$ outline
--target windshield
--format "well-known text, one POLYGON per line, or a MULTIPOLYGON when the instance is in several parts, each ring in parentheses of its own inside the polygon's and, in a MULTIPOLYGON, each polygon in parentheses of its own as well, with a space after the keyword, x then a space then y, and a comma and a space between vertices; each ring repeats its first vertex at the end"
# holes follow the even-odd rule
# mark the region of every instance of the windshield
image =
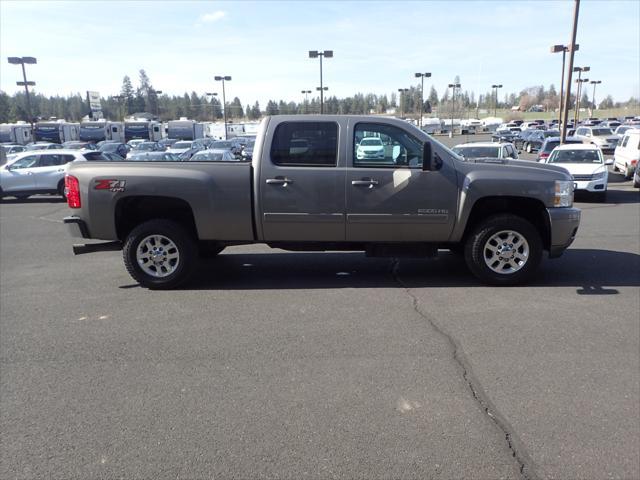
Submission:
POLYGON ((212 146, 217 149, 231 149, 233 146, 232 142, 222 141, 216 141, 218 142, 214 142, 212 146))
POLYGON ((561 163, 584 164, 600 164, 602 161, 598 150, 593 149, 589 150, 579 150, 555 150, 552 154, 549 160, 549 163, 561 163))
POLYGON ((490 147, 492 146, 480 147, 471 146, 469 147, 457 147, 453 148, 454 152, 466 158, 481 158, 486 157, 495 158, 499 158, 500 147, 490 147))
POLYGON ((380 139, 363 139, 360 144, 362 146, 382 146, 382 143, 380 139))
POLYGON ((100 148, 101 151, 108 152, 112 152, 117 151, 120 146, 120 144, 116 143, 104 143, 100 148))
POLYGON ((172 148, 179 149, 187 149, 191 148, 193 142, 183 141, 179 142, 174 143, 172 148))
POLYGON ((592 131, 593 136, 603 136, 612 135, 613 133, 612 129, 606 128, 593 128, 592 131))

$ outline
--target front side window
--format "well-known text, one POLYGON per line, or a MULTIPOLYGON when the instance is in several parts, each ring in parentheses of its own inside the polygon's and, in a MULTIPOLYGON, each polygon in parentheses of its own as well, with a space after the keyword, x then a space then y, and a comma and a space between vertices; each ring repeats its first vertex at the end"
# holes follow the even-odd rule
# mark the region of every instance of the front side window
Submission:
POLYGON ((622 143, 622 147, 626 147, 627 144, 630 137, 629 136, 625 136, 622 143))
POLYGON ((17 169, 30 168, 36 166, 40 155, 30 155, 15 161, 11 166, 12 169, 17 169))
POLYGON ((39 166, 44 167, 57 166, 62 164, 63 160, 61 155, 53 154, 45 154, 40 156, 40 161, 39 166))
POLYGON ((354 167, 421 168, 423 143, 402 129, 391 125, 368 123, 358 123, 354 130, 354 142, 353 163, 354 167))
POLYGON ((272 142, 270 154, 272 162, 276 165, 285 166, 300 166, 333 167, 337 166, 338 125, 334 122, 284 122, 277 126, 272 142))

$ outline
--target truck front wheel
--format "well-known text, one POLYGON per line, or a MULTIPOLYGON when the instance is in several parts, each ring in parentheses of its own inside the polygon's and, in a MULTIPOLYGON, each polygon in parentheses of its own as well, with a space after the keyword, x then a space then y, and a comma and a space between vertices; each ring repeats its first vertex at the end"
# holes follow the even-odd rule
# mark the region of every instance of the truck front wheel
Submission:
POLYGON ((469 268, 474 275, 484 282, 493 285, 516 285, 527 281, 535 272, 542 258, 542 244, 539 232, 530 222, 518 216, 509 214, 502 214, 486 218, 477 226, 467 240, 465 247, 465 260, 469 268))
POLYGON ((157 219, 145 222, 135 227, 127 237, 123 249, 124 263, 130 275, 143 286, 152 289, 169 289, 177 287, 190 277, 196 265, 197 257, 197 246, 192 236, 178 223, 169 220, 157 219))

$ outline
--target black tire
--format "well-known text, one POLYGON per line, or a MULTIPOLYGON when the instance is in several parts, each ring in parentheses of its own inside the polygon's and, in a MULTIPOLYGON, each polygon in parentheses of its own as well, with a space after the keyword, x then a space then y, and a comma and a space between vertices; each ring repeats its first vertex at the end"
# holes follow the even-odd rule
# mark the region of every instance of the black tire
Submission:
MULTIPOLYGON (((196 267, 198 256, 197 245, 192 235, 181 225, 173 221, 161 219, 155 219, 143 223, 134 228, 127 237, 123 249, 123 258, 128 273, 142 286, 152 289, 171 289, 176 287, 188 280, 196 267), (153 235, 161 236, 173 243, 179 259, 173 264, 166 260, 168 268, 175 268, 175 270, 165 276, 157 277, 145 272, 139 263, 137 257, 138 248, 144 240, 153 235)), ((164 267, 158 268, 148 262, 149 268, 155 268, 157 272, 164 267)))
POLYGON ((65 202, 67 199, 65 192, 65 184, 64 180, 61 180, 58 185, 57 190, 58 195, 60 195, 65 202))
POLYGON ((640 188, 640 182, 635 179, 635 175, 634 174, 633 187, 636 188, 640 188))
POLYGON ((486 218, 479 223, 467 239, 465 246, 465 260, 470 271, 478 278, 485 283, 492 285, 506 286, 522 284, 531 278, 540 264, 542 256, 542 243, 540 235, 536 228, 528 221, 518 216, 510 214, 500 214, 486 218), (518 270, 511 273, 499 273, 491 269, 485 261, 485 248, 491 238, 503 231, 511 231, 524 239, 529 248, 529 254, 518 270))

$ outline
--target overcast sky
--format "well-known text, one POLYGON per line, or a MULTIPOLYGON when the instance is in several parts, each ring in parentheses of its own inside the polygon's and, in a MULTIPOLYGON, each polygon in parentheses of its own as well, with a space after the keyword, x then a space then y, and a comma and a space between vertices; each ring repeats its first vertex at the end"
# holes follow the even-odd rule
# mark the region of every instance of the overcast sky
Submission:
MULTIPOLYGON (((548 53, 551 44, 569 44, 574 1, 480 1, 282 2, 77 1, 69 2, 0 0, 0 89, 13 94, 22 75, 19 67, 7 64, 7 56, 35 56, 39 64, 28 66, 28 79, 36 82, 35 91, 48 95, 63 95, 97 89, 103 97, 118 93, 124 75, 129 75, 137 86, 139 69, 144 68, 156 89, 169 93, 221 91, 213 75, 231 75, 234 79, 226 85, 228 99, 238 96, 245 105, 258 99, 263 109, 268 99, 302 100, 302 89, 314 90, 319 83, 319 62, 308 58, 308 50, 334 50, 335 57, 324 62, 324 78, 330 94, 344 97, 358 92, 389 93, 417 83, 414 72, 433 72, 424 85, 427 92, 432 83, 441 95, 448 84, 459 74, 463 90, 485 93, 493 82, 505 85, 501 95, 535 85, 559 85, 562 55, 548 53)), ((581 1, 576 66, 590 65, 589 79, 603 80, 596 93, 597 100, 610 93, 617 101, 640 96, 640 1, 581 1)))

